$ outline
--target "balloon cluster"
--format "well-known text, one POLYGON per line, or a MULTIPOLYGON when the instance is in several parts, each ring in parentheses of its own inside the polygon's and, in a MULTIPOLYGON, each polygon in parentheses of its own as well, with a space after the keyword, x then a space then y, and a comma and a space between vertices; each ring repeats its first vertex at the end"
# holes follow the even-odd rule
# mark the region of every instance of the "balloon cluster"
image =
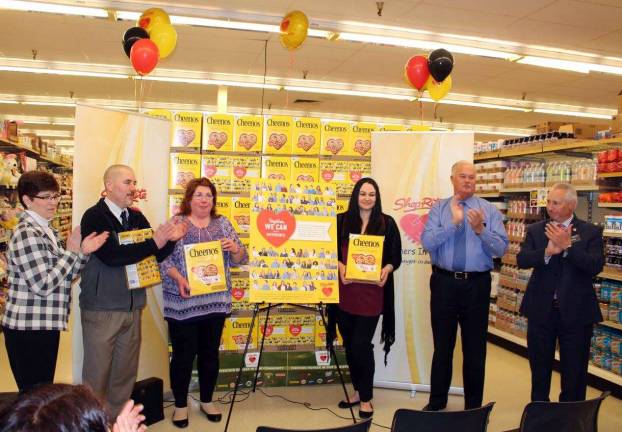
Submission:
POLYGON ((177 40, 177 34, 170 22, 170 18, 166 12, 158 8, 150 8, 143 12, 137 22, 137 26, 131 28, 126 31, 123 37, 123 46, 125 53, 129 58, 132 65, 138 74, 143 75, 149 74, 157 65, 159 60, 167 57, 172 53, 176 46, 177 40))
POLYGON ((288 13, 282 20, 280 26, 280 40, 282 45, 289 50, 292 51, 298 48, 303 43, 307 36, 308 28, 309 24, 307 16, 303 12, 296 10, 288 13))
POLYGON ((428 58, 421 56, 414 56, 409 59, 405 66, 405 78, 408 84, 421 92, 427 90, 430 96, 434 101, 438 101, 445 97, 450 91, 452 87, 452 79, 450 75, 453 69, 453 65, 454 61, 451 53, 444 49, 438 49, 431 52, 428 58))

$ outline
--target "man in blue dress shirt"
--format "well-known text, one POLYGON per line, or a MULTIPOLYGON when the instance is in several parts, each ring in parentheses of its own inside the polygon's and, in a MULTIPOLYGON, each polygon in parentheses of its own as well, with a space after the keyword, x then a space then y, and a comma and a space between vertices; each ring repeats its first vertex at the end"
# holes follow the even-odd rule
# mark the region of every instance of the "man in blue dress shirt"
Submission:
POLYGON ((476 181, 474 164, 466 161, 459 161, 452 166, 451 179, 454 190, 454 196, 438 201, 430 210, 422 238, 423 247, 430 253, 433 270, 430 281, 431 297, 430 304, 434 351, 431 375, 431 389, 429 401, 424 410, 438 411, 445 408, 452 376, 452 362, 458 323, 461 330, 463 357, 463 374, 465 401, 465 410, 482 406, 485 368, 486 344, 491 284, 490 271, 493 267, 493 257, 501 257, 507 248, 508 240, 500 211, 486 200, 474 196, 476 181))

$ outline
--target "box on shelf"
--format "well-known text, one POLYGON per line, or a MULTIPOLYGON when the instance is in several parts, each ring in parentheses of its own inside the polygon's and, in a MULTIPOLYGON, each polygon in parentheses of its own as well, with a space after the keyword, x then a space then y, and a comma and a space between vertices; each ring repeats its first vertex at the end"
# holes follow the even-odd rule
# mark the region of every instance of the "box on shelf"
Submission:
POLYGON ((0 138, 10 141, 17 142, 18 140, 18 126, 17 122, 8 120, 3 120, 5 121, 0 122, 0 138))
POLYGON ((594 139, 596 136, 599 128, 607 128, 604 126, 598 126, 593 124, 577 123, 568 123, 570 124, 565 124, 559 127, 559 132, 565 132, 574 134, 574 137, 578 139, 594 139))
POLYGON ((560 126, 564 125, 564 122, 545 121, 540 123, 536 125, 536 133, 539 134, 550 132, 554 132, 559 130, 560 126))

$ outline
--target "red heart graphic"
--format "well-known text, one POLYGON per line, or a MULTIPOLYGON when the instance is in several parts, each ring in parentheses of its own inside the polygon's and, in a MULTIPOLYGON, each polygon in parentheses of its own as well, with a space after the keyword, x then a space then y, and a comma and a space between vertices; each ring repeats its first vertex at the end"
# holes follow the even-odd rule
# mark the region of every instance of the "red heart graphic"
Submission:
POLYGON ((403 216, 400 220, 400 226, 407 236, 411 242, 421 244, 421 235, 428 218, 428 214, 419 215, 412 213, 403 216))
POLYGON ((302 326, 298 324, 291 324, 289 327, 289 329, 290 333, 294 336, 298 336, 301 332, 302 328, 302 326))
POLYGON ((262 334, 265 334, 265 337, 269 337, 272 334, 273 330, 273 326, 272 325, 268 325, 267 328, 264 324, 264 326, 260 326, 260 331, 261 329, 262 334))
POLYGON ((321 354, 320 356, 320 360, 324 362, 327 361, 328 357, 326 354, 321 354))
POLYGON ((271 244, 276 247, 278 247, 285 243, 292 235, 295 230, 296 224, 295 218, 289 211, 282 211, 277 214, 270 210, 262 210, 257 217, 257 227, 262 236, 271 244))
POLYGON ((333 179, 334 175, 334 171, 328 170, 323 170, 321 174, 323 179, 327 182, 329 182, 333 179))
POLYGON ((204 166, 204 175, 209 178, 213 177, 217 172, 217 167, 212 165, 208 165, 204 166))
POLYGON ((244 296, 244 289, 240 288, 233 288, 231 292, 232 292, 232 296, 237 300, 241 300, 244 296))
POLYGON ((362 178, 362 173, 358 171, 350 171, 349 173, 350 177, 353 182, 356 182, 362 178))
POLYGON ((242 178, 246 175, 247 171, 247 168, 243 166, 236 166, 233 171, 234 175, 238 178, 242 178))
POLYGON ((248 358, 249 362, 251 363, 255 363, 257 359, 257 356, 253 355, 249 355, 248 358))
POLYGON ((322 289, 322 293, 327 297, 328 297, 332 294, 333 290, 333 288, 331 287, 325 287, 323 288, 322 289))

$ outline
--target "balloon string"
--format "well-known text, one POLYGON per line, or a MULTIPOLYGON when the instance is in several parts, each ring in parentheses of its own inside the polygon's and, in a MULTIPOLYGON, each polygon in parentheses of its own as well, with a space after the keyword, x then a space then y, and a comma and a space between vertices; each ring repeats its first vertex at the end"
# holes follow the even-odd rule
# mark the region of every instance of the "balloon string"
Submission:
POLYGON ((138 86, 137 79, 135 78, 133 79, 134 85, 134 93, 135 105, 137 109, 138 107, 138 86))
MULTIPOLYGON (((294 51, 290 51, 289 66, 289 68, 288 77, 292 78, 293 74, 293 70, 295 62, 295 53, 294 51)), ((287 108, 289 104, 289 93, 286 89, 285 94, 285 108, 287 108)))
POLYGON ((440 104, 436 103, 434 105, 434 113, 433 117, 435 121, 437 118, 437 110, 439 105, 440 104))

